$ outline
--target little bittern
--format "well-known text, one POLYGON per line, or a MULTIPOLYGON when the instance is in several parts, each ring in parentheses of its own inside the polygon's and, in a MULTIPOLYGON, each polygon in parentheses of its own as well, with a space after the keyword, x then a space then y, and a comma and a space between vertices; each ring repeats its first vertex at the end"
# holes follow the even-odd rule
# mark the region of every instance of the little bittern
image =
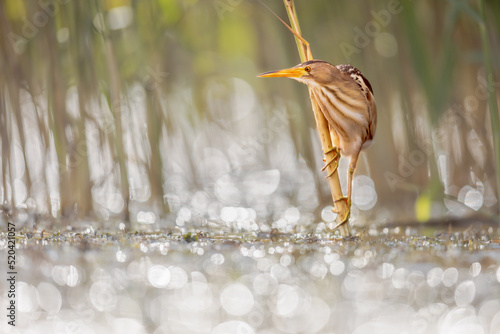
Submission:
POLYGON ((361 150, 369 146, 375 133, 376 127, 377 111, 372 88, 369 82, 358 69, 350 65, 339 65, 335 66, 327 62, 319 60, 312 60, 297 65, 292 68, 263 73, 258 77, 285 77, 294 79, 308 85, 322 112, 329 124, 330 132, 333 144, 337 149, 335 158, 328 162, 323 169, 334 162, 334 172, 338 166, 338 149, 343 156, 350 156, 350 161, 348 177, 348 187, 347 198, 341 198, 347 201, 347 211, 344 221, 348 220, 350 213, 353 175, 356 167, 358 158, 361 150))

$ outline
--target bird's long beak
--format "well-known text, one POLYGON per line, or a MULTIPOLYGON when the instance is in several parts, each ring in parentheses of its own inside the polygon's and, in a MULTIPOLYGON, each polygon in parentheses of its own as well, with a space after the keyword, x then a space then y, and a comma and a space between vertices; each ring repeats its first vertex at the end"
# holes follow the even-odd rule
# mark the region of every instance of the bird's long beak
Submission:
POLYGON ((266 72, 258 75, 258 77, 279 77, 296 78, 300 77, 305 74, 308 73, 302 68, 297 68, 293 67, 293 68, 284 69, 275 71, 266 72))

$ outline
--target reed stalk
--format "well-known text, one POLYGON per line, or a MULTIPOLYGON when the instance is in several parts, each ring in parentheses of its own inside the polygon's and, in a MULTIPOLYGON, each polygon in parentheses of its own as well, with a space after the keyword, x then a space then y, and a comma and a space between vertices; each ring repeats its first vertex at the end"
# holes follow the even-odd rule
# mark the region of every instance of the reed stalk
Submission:
POLYGON ((483 58, 488 92, 488 104, 490 112, 492 132, 496 168, 497 190, 497 198, 500 198, 500 128, 499 111, 497 101, 497 97, 495 93, 492 62, 491 60, 488 33, 486 23, 485 2, 484 0, 480 0, 479 6, 481 18, 479 25, 481 38, 483 58))

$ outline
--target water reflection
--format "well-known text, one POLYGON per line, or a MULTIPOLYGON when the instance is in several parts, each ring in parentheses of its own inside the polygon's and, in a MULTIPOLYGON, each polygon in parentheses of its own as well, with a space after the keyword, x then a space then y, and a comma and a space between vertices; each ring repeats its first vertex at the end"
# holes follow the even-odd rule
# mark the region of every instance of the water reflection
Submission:
POLYGON ((220 303, 223 309, 229 314, 235 316, 242 316, 248 313, 253 308, 254 304, 254 298, 251 290, 242 284, 230 284, 225 287, 220 296, 220 303))
MULTIPOLYGON (((252 234, 247 235, 253 242, 247 242, 243 236, 221 239, 200 235, 188 243, 181 235, 161 233, 108 235, 91 230, 84 239, 75 239, 77 232, 65 232, 43 238, 45 246, 40 246, 40 238, 25 239, 17 251, 20 257, 18 291, 19 324, 12 333, 24 332, 29 327, 31 333, 57 332, 58 328, 69 326, 76 332, 105 333, 119 330, 123 333, 259 333, 318 333, 335 332, 352 333, 397 332, 410 327, 422 332, 443 333, 466 330, 475 333, 487 333, 500 324, 500 268, 496 245, 485 235, 476 241, 483 246, 484 255, 460 252, 435 253, 439 240, 415 236, 399 241, 393 238, 394 230, 382 231, 364 241, 342 242, 321 238, 312 244, 298 234, 291 239, 283 236, 280 242, 257 238, 252 234), (82 252, 64 252, 64 243, 71 241, 94 246, 82 252), (428 246, 404 252, 396 251, 394 247, 423 244, 428 246), (423 257, 425 262, 414 261, 414 257, 423 257)), ((292 206, 283 217, 301 220, 292 206)), ((454 249, 461 241, 446 240, 447 247, 454 249)))

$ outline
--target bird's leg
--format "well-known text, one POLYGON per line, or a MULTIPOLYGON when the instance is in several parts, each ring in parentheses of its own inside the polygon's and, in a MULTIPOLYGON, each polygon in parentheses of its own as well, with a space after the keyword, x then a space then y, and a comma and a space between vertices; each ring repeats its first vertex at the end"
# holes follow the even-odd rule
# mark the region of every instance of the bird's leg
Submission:
POLYGON ((335 229, 348 222, 348 221, 350 217, 351 209, 352 189, 353 177, 354 173, 357 163, 357 161, 360 151, 359 151, 351 157, 351 159, 348 172, 348 188, 347 197, 342 197, 336 200, 335 199, 335 203, 339 201, 345 201, 346 205, 346 210, 345 215, 339 224, 338 224, 333 228, 335 229))
POLYGON ((327 169, 333 162, 334 164, 332 169, 327 176, 327 178, 332 176, 338 168, 338 164, 340 156, 340 150, 336 147, 332 147, 331 149, 325 152, 324 153, 325 157, 330 153, 334 152, 334 154, 332 158, 326 162, 325 166, 320 170, 323 171, 327 169))
POLYGON ((339 223, 333 228, 335 229, 348 222, 349 218, 350 218, 351 208, 352 183, 353 178, 354 170, 351 166, 348 172, 348 193, 347 197, 342 197, 334 201, 335 203, 339 201, 344 201, 346 204, 346 209, 345 214, 340 223, 339 223))

